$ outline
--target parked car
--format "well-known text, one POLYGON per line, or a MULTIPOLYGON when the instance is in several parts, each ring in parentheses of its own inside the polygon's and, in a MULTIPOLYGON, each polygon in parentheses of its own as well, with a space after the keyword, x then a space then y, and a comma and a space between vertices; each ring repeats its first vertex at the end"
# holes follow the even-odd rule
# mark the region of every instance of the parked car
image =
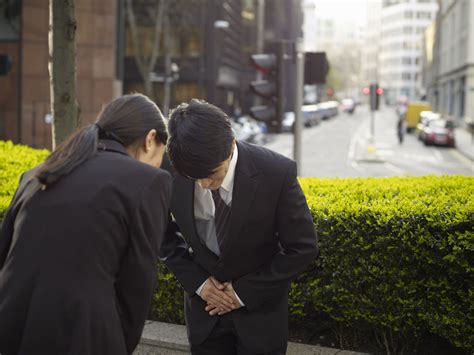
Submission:
POLYGON ((265 143, 266 139, 266 126, 263 124, 247 116, 243 116, 235 119, 235 121, 232 121, 232 127, 236 136, 237 140, 246 141, 251 143, 260 144, 265 143))
POLYGON ((318 108, 318 111, 320 111, 322 120, 328 119, 337 115, 339 109, 339 105, 337 101, 326 101, 328 102, 324 102, 317 104, 318 108))
POLYGON ((319 124, 322 118, 321 111, 318 110, 318 105, 313 104, 315 105, 306 105, 302 106, 303 120, 304 126, 306 127, 310 127, 319 124))
POLYGON ((455 146, 454 125, 452 121, 443 119, 435 119, 429 121, 426 127, 424 127, 420 135, 420 139, 427 145, 431 145, 431 144, 448 146, 453 147, 455 146))
POLYGON ((295 113, 293 112, 285 112, 283 117, 282 124, 282 128, 281 126, 282 132, 293 132, 294 128, 295 117, 295 113))
POLYGON ((421 140, 421 133, 431 120, 436 120, 441 118, 441 114, 430 111, 423 111, 421 112, 420 113, 420 121, 416 127, 416 131, 415 133, 417 137, 421 140))
POLYGON ((354 113, 356 106, 356 102, 352 99, 349 98, 341 100, 341 102, 340 107, 342 111, 347 113, 352 114, 354 113))
POLYGON ((410 102, 407 106, 405 114, 404 112, 407 132, 413 131, 417 126, 420 120, 420 113, 423 111, 432 111, 432 107, 430 103, 421 101, 422 102, 410 102))

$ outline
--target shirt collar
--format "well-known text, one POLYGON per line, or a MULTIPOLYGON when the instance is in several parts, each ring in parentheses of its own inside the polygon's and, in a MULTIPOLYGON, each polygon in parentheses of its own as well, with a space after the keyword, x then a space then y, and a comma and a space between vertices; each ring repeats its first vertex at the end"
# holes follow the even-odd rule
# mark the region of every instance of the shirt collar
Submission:
POLYGON ((234 143, 234 150, 229 166, 228 170, 224 179, 222 183, 221 188, 230 193, 233 189, 234 182, 235 172, 238 156, 238 150, 237 145, 238 144, 234 143))

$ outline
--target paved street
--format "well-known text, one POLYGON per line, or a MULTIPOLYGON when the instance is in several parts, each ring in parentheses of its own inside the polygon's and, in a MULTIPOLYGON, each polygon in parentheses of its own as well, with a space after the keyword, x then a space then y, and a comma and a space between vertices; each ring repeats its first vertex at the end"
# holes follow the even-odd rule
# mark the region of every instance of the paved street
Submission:
MULTIPOLYGON (((367 106, 359 106, 353 116, 343 113, 314 127, 303 129, 302 160, 302 165, 298 175, 305 176, 332 177, 381 176, 414 175, 438 175, 451 174, 474 175, 474 163, 463 155, 457 149, 443 147, 425 146, 412 134, 405 135, 404 143, 400 146, 396 134, 396 122, 397 118, 392 108, 383 108, 375 114, 375 151, 368 147, 368 138, 370 123, 370 115, 367 106)), ((282 134, 277 136, 265 146, 291 158, 293 146, 293 134, 282 134)))

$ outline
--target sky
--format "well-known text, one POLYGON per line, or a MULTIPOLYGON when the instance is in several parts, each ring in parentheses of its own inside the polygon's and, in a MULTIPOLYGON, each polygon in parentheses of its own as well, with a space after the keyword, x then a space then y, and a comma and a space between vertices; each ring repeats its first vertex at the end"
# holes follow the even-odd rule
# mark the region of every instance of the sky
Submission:
POLYGON ((347 20, 352 20, 362 25, 366 24, 367 1, 371 0, 310 0, 316 7, 316 11, 319 11, 322 15, 327 16, 334 19, 347 20))
POLYGON ((319 18, 327 18, 332 20, 337 28, 335 32, 337 33, 336 37, 339 38, 348 31, 359 31, 367 26, 367 2, 378 0, 304 0, 305 17, 305 21, 303 29, 304 33, 304 42, 305 50, 312 51, 326 50, 325 46, 321 41, 314 26, 315 12, 319 18))

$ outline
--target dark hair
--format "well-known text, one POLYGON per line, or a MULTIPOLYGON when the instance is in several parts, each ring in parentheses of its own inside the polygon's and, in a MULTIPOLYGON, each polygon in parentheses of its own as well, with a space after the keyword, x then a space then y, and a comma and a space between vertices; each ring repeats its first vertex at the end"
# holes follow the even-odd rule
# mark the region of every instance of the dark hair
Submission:
POLYGON ((96 154, 98 147, 99 138, 113 139, 127 147, 139 146, 145 138, 147 133, 154 128, 157 132, 156 142, 166 144, 168 137, 167 131, 163 116, 156 104, 147 97, 140 94, 132 94, 118 97, 103 107, 95 123, 82 128, 73 133, 68 139, 58 146, 39 169, 36 174, 37 179, 45 186, 51 185, 96 154))
POLYGON ((170 159, 178 173, 185 176, 196 179, 206 178, 211 175, 222 162, 229 158, 232 148, 232 144, 234 137, 229 117, 219 108, 211 104, 200 100, 194 99, 187 103, 183 103, 177 107, 171 112, 168 127, 170 136, 168 147, 168 151, 170 159))

